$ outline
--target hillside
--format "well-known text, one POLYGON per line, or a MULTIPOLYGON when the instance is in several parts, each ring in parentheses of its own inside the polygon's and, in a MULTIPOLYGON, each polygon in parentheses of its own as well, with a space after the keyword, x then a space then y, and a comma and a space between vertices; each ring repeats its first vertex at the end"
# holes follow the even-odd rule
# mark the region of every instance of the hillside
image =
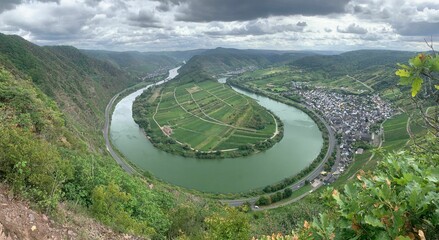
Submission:
POLYGON ((86 142, 91 146, 96 147, 101 138, 100 133, 103 122, 103 115, 105 107, 111 97, 116 93, 131 85, 135 84, 137 80, 128 76, 126 73, 114 67, 110 64, 88 57, 75 48, 66 46, 46 47, 41 47, 31 43, 17 36, 11 36, 0 34, 0 60, 3 67, 23 78, 30 78, 34 84, 50 97, 54 99, 62 111, 70 129, 74 131, 76 135, 86 142))
POLYGON ((49 237, 53 238, 108 239, 132 238, 151 239, 174 239, 178 237, 187 237, 191 239, 204 239, 215 227, 206 220, 219 221, 225 216, 232 221, 244 221, 248 230, 247 217, 235 210, 226 210, 217 203, 197 197, 163 183, 149 176, 130 175, 117 165, 114 160, 102 151, 94 151, 99 148, 103 148, 100 118, 104 117, 102 112, 110 96, 131 83, 124 73, 107 64, 85 56, 72 47, 39 47, 15 36, 1 35, 0 73, 0 200, 2 207, 0 214, 0 238, 24 239, 29 238, 39 239, 49 237))
MULTIPOLYGON (((51 213, 57 211, 57 204, 62 201, 73 204, 78 209, 87 209, 87 217, 93 216, 97 219, 119 231, 130 232, 140 235, 146 235, 163 234, 168 228, 170 220, 165 214, 174 203, 173 197, 163 190, 152 190, 145 186, 145 180, 127 174, 109 157, 89 151, 83 143, 69 127, 57 104, 36 87, 30 78, 22 78, 18 75, 10 72, 1 65, 0 70, 0 120, 0 181, 7 184, 10 188, 11 200, 17 200, 21 198, 29 199, 35 208, 51 213)), ((0 218, 0 222, 7 232, 16 228, 8 225, 7 219, 0 218)))
POLYGON ((414 52, 379 50, 360 50, 343 53, 338 55, 321 55, 307 56, 293 61, 288 65, 305 70, 307 72, 319 75, 326 81, 336 80, 349 75, 362 82, 370 86, 375 90, 382 90, 393 85, 397 78, 394 74, 396 67, 396 63, 400 62, 404 62, 409 58, 413 56, 414 52))

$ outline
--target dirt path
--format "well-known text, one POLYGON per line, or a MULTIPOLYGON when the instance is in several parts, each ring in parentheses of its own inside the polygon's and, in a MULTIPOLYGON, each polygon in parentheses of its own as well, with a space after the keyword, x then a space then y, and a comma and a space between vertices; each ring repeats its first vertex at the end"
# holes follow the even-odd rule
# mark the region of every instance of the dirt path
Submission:
POLYGON ((269 138, 272 139, 276 137, 276 135, 280 134, 279 133, 278 124, 277 120, 272 113, 269 112, 269 113, 273 118, 275 122, 276 128, 276 129, 272 137, 269 138))
POLYGON ((366 84, 362 82, 351 76, 347 75, 346 76, 357 82, 361 84, 367 88, 372 92, 374 92, 374 89, 366 84))
POLYGON ((252 129, 242 128, 227 124, 223 123, 220 123, 208 120, 200 117, 192 113, 182 106, 180 102, 178 100, 176 96, 176 87, 174 90, 174 98, 177 104, 187 113, 205 122, 211 123, 213 124, 220 125, 237 129, 247 131, 253 131, 252 129))

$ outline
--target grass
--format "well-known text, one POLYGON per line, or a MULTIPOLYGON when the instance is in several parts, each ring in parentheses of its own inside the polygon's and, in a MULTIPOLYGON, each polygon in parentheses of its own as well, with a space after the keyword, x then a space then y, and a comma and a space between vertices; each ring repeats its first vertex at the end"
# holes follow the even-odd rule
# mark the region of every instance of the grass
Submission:
POLYGON ((234 91, 228 86, 210 81, 195 83, 187 83, 182 85, 177 83, 170 84, 161 89, 160 96, 155 94, 150 97, 149 102, 156 106, 156 112, 150 112, 149 117, 152 123, 156 125, 153 129, 155 133, 163 135, 159 127, 167 126, 172 129, 172 133, 170 137, 179 142, 186 144, 199 151, 211 151, 224 150, 238 148, 244 145, 257 143, 263 141, 272 137, 276 129, 275 119, 270 114, 270 113, 260 106, 253 100, 234 91))
POLYGON ((408 115, 404 113, 387 120, 383 125, 384 131, 384 141, 382 146, 384 150, 391 151, 396 151, 404 147, 407 143, 407 141, 411 138, 407 132, 407 127, 408 115))

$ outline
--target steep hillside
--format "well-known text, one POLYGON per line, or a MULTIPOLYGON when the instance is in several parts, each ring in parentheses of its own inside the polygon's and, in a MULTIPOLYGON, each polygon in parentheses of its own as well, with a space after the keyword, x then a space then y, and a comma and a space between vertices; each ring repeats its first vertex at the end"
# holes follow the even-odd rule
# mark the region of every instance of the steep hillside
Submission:
MULTIPOLYGON (((18 37, 1 35, 0 68, 0 183, 0 238, 13 239, 69 238, 74 239, 111 239, 130 238, 129 234, 145 239, 176 239, 180 237, 192 239, 206 239, 205 235, 215 227, 207 221, 213 212, 220 214, 228 214, 217 204, 186 193, 152 178, 128 174, 108 155, 99 151, 91 151, 91 147, 100 147, 101 131, 101 113, 109 97, 132 82, 123 73, 110 65, 87 57, 71 47, 38 47, 18 37), (95 142, 89 137, 97 137, 95 142)), ((231 217, 242 217, 241 213, 232 212, 231 217)))
POLYGON ((100 131, 102 126, 105 106, 110 98, 119 91, 127 87, 136 83, 135 79, 130 77, 122 71, 107 63, 88 57, 75 48, 66 46, 48 47, 41 47, 31 43, 17 36, 11 36, 0 34, 0 62, 7 69, 23 78, 29 77, 44 93, 55 100, 62 111, 65 115, 69 128, 75 129, 76 134, 89 143, 95 143, 100 141, 100 131))

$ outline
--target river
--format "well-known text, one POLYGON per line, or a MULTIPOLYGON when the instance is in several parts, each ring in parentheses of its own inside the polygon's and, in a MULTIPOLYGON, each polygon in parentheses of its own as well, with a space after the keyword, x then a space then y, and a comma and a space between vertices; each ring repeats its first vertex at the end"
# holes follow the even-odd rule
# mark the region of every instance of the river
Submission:
MULTIPOLYGON (((323 145, 322 134, 313 120, 306 114, 298 109, 262 96, 234 88, 238 92, 254 99, 262 106, 270 110, 279 117, 284 124, 284 136, 282 140, 267 151, 245 157, 226 159, 204 159, 186 158, 161 151, 153 146, 132 118, 132 102, 144 91, 145 87, 123 98, 115 107, 112 117, 110 129, 110 135, 113 145, 131 162, 140 168, 149 172, 158 178, 175 185, 206 192, 225 193, 231 193, 244 192, 263 187, 280 181, 287 177, 293 176, 309 165, 319 153, 323 145)), ((156 83, 159 84, 171 79, 178 75, 176 68, 169 71, 169 76, 166 80, 156 83)))

